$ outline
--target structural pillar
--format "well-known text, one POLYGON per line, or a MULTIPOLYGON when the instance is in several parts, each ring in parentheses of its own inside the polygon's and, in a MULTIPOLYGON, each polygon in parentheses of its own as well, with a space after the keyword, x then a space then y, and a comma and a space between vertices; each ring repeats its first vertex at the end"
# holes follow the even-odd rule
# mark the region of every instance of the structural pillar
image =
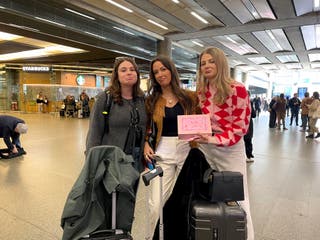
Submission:
POLYGON ((165 37, 164 40, 159 40, 157 43, 157 55, 162 55, 166 56, 170 58, 172 57, 172 49, 171 51, 172 42, 169 38, 165 37))
POLYGON ((249 84, 247 80, 248 74, 246 72, 242 72, 241 76, 241 80, 244 85, 245 85, 246 89, 249 89, 249 84))

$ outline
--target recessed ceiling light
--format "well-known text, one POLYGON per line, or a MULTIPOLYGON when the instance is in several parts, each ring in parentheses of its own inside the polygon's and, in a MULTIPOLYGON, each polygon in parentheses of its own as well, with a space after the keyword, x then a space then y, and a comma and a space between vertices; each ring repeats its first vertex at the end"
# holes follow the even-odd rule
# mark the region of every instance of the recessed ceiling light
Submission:
POLYGON ((60 27, 65 27, 66 25, 53 21, 46 19, 38 17, 35 17, 36 19, 47 22, 57 25, 62 26, 60 27))
POLYGON ((204 45, 196 41, 192 40, 192 44, 193 42, 196 46, 197 45, 201 47, 204 47, 204 45))
POLYGON ((17 28, 24 29, 26 30, 39 32, 40 30, 33 28, 25 26, 18 25, 10 23, 10 24, 7 25, 15 27, 17 28))
POLYGON ((171 1, 178 4, 179 2, 179 0, 173 0, 171 1))
POLYGON ((134 11, 130 9, 112 0, 105 0, 105 1, 110 3, 116 6, 117 7, 118 7, 128 12, 132 13, 134 11))
POLYGON ((68 8, 65 8, 65 10, 70 12, 81 16, 87 18, 91 20, 95 20, 96 19, 92 17, 82 13, 76 11, 68 8))
POLYGON ((0 40, 7 40, 9 41, 17 39, 22 38, 22 36, 17 35, 4 32, 1 32, 0 30, 0 40))
POLYGON ((135 34, 131 32, 121 28, 114 26, 113 27, 113 28, 128 34, 131 35, 135 35, 135 34))
POLYGON ((320 0, 314 0, 314 7, 317 8, 320 6, 320 0))
POLYGON ((163 29, 168 30, 168 28, 150 19, 148 19, 148 23, 149 22, 163 29))
POLYGON ((84 32, 88 34, 89 34, 89 35, 103 39, 106 39, 106 37, 93 33, 86 31, 84 32))
POLYGON ((192 11, 191 14, 195 17, 202 22, 206 24, 210 23, 202 17, 196 13, 192 11))

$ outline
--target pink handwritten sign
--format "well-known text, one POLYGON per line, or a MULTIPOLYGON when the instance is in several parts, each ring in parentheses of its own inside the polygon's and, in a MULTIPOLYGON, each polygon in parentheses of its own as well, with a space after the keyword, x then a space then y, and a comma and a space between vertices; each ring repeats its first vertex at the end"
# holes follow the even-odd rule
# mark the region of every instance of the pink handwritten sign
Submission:
POLYGON ((196 135, 200 133, 203 134, 207 134, 211 135, 212 133, 210 119, 209 115, 202 114, 198 115, 179 115, 178 118, 178 133, 179 139, 186 140, 190 140, 197 136, 196 135))

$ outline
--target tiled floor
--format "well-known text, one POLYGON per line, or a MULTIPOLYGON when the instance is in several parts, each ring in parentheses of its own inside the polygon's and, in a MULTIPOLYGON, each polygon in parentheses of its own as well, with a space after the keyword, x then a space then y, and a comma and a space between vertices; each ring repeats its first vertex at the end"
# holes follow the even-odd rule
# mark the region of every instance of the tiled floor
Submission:
MULTIPOLYGON (((29 126, 29 133, 22 136, 22 144, 27 152, 25 156, 10 160, 0 159, 0 240, 52 240, 61 239, 62 231, 59 225, 62 210, 68 193, 80 171, 84 161, 84 148, 89 119, 60 118, 50 114, 1 113, 0 114, 11 114, 25 119, 29 126)), ((296 126, 288 126, 289 130, 283 131, 268 128, 268 116, 266 113, 255 119, 254 148, 255 162, 248 164, 249 182, 252 212, 256 235, 256 240, 319 240, 320 232, 320 140, 305 140, 305 133, 299 132, 300 128, 296 126)), ((0 148, 4 148, 4 143, 0 139, 0 148)))

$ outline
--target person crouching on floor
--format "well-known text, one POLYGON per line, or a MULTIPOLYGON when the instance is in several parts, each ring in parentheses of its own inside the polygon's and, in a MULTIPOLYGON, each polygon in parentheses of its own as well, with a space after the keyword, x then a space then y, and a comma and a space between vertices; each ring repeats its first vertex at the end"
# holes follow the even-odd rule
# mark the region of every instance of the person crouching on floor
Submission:
POLYGON ((26 153, 22 147, 21 145, 20 138, 20 134, 23 134, 27 132, 28 128, 28 127, 24 120, 12 116, 6 115, 1 115, 0 118, 0 136, 4 141, 9 151, 9 155, 16 154, 21 153, 19 154, 24 154, 26 153))

